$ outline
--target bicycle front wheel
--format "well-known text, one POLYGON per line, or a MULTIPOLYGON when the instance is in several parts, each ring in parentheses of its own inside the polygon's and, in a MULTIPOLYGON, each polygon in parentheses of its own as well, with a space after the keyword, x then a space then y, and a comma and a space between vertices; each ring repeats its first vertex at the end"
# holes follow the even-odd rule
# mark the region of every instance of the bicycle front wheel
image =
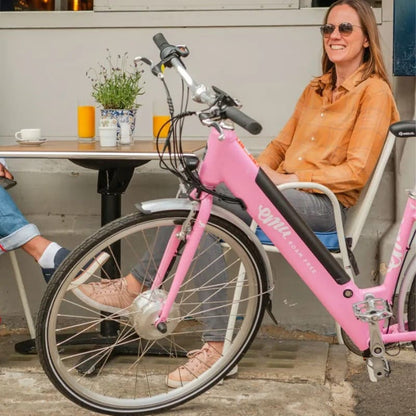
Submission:
MULTIPOLYGON (((183 403, 202 393, 224 377, 236 364, 250 345, 261 323, 268 297, 265 266, 257 248, 239 228, 223 219, 212 215, 181 287, 168 321, 169 331, 156 337, 152 331, 139 332, 137 328, 145 321, 157 315, 135 312, 128 308, 128 313, 105 313, 86 304, 75 296, 72 283, 87 264, 101 252, 108 252, 111 256, 88 280, 93 282, 103 278, 117 278, 127 275, 133 269, 147 275, 147 279, 152 279, 172 230, 187 219, 188 210, 159 212, 150 214, 135 213, 106 225, 86 240, 65 259, 48 286, 42 301, 37 325, 37 347, 41 363, 46 373, 57 389, 74 402, 91 410, 114 415, 144 414, 160 411, 183 403), (204 371, 193 374, 192 378, 172 389, 166 383, 168 375, 178 367, 187 363, 187 352, 202 347, 202 340, 224 340, 224 347, 215 363, 202 363, 204 371)), ((178 256, 172 262, 161 288, 165 293, 169 291, 178 263, 178 256)))

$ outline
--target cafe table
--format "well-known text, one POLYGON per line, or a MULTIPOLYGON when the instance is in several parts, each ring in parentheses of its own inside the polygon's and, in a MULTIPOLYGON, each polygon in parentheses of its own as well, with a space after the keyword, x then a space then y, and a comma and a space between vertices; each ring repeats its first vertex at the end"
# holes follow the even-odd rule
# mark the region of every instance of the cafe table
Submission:
MULTIPOLYGON (((101 194, 101 221, 102 225, 119 217, 121 213, 121 195, 127 188, 135 168, 150 161, 159 159, 158 150, 163 151, 163 142, 158 145, 152 140, 137 140, 131 145, 125 145, 114 147, 101 147, 98 141, 90 143, 84 143, 77 140, 49 140, 40 145, 17 144, 0 146, 0 157, 9 158, 62 159, 67 159, 78 165, 98 171, 97 192, 101 194)), ((205 141, 197 140, 182 140, 182 149, 184 154, 192 157, 204 148, 205 141)))
MULTIPOLYGON (((157 145, 154 141, 140 139, 129 145, 122 145, 114 147, 102 147, 97 140, 90 143, 84 143, 77 140, 49 140, 39 145, 16 144, 0 146, 0 157, 9 158, 54 159, 67 159, 80 166, 98 171, 97 186, 97 192, 101 194, 101 224, 103 225, 121 216, 121 195, 127 189, 135 168, 150 161, 159 159, 159 151, 163 150, 164 142, 157 145)), ((194 157, 201 153, 205 146, 206 141, 196 140, 182 140, 182 149, 185 156, 194 157)), ((33 339, 16 344, 16 352, 25 353, 31 353, 35 352, 33 339)), ((112 336, 117 329, 117 322, 111 323, 106 322, 101 328, 101 334, 103 338, 112 336)), ((114 262, 107 262, 105 266, 107 275, 115 275, 116 267, 114 262)))

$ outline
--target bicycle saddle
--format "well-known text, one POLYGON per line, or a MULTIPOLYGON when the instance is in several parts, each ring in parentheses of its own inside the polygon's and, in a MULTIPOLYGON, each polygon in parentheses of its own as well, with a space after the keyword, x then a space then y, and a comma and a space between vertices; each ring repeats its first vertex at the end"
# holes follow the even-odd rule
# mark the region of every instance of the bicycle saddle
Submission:
POLYGON ((390 126, 390 131, 397 137, 416 137, 416 120, 403 120, 405 121, 400 121, 395 123, 390 126))

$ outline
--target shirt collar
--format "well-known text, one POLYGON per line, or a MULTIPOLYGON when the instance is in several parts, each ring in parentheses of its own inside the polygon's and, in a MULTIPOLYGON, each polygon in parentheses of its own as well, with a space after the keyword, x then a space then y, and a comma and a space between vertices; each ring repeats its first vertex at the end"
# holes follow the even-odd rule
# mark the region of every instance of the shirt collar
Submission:
MULTIPOLYGON (((335 69, 331 68, 328 72, 319 77, 315 78, 312 82, 312 86, 318 91, 321 92, 327 88, 330 88, 332 91, 332 79, 333 75, 332 74, 335 69)), ((340 88, 341 87, 348 91, 355 87, 363 81, 362 75, 364 64, 363 64, 341 84, 340 88)))
POLYGON ((362 73, 364 68, 364 64, 363 64, 341 84, 341 88, 342 87, 348 91, 360 84, 362 81, 363 83, 362 73))

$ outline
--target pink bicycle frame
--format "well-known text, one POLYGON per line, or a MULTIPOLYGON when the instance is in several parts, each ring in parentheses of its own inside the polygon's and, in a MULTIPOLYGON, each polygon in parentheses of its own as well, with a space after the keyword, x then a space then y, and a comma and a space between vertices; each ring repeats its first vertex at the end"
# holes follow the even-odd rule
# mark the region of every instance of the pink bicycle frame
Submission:
MULTIPOLYGON (((289 205, 273 183, 268 178, 245 148, 233 130, 225 130, 222 138, 215 129, 211 129, 208 141, 207 151, 201 166, 199 174, 202 183, 207 187, 213 189, 221 182, 225 183, 232 193, 246 204, 247 211, 262 229, 297 273, 348 335, 358 348, 365 351, 369 345, 369 325, 357 319, 354 313, 353 305, 364 300, 366 295, 370 293, 377 298, 385 299, 391 304, 405 248, 409 239, 413 223, 416 219, 416 204, 414 200, 409 199, 386 279, 382 285, 364 289, 358 288, 339 264, 289 205)), ((156 324, 166 321, 183 279, 190 264, 211 211, 213 200, 211 195, 203 193, 200 198, 199 210, 192 231, 187 238, 187 243, 181 257, 169 295, 156 324)), ((406 333, 404 328, 398 326, 381 334, 384 343, 416 340, 416 331, 406 333)), ((158 271, 166 270, 166 264, 172 256, 166 255, 158 271)), ((388 330, 381 328, 383 332, 388 330)))

